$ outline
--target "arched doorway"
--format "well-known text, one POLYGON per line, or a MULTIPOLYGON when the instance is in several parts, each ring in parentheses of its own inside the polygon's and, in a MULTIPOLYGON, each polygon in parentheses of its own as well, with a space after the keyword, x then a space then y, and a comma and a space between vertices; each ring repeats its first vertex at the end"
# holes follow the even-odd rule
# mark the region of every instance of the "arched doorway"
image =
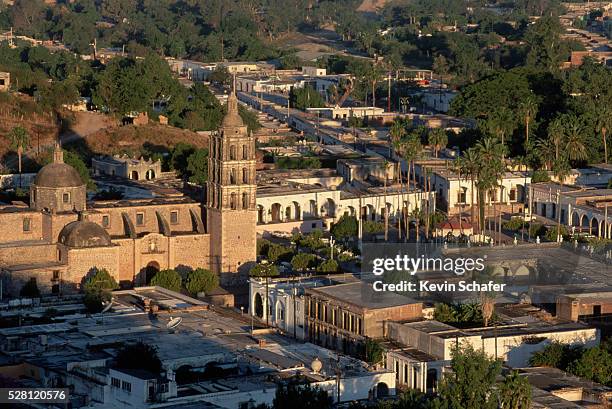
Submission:
POLYGON ((155 179, 155 174, 154 170, 150 169, 146 172, 146 178, 147 180, 151 180, 155 179))
POLYGON ((134 180, 139 180, 139 175, 138 171, 134 170, 131 173, 131 179, 134 180))
POLYGON ((427 390, 427 391, 434 390, 437 388, 437 379, 438 381, 437 375, 437 371, 435 368, 431 368, 427 370, 426 386, 427 390))
POLYGON ((256 316, 260 318, 263 318, 263 300, 260 294, 256 292, 254 299, 254 311, 256 316))
POLYGON ((281 205, 278 203, 274 203, 271 208, 271 216, 272 222, 280 222, 281 220, 281 205))
POLYGON ((335 217, 336 207, 336 205, 333 199, 329 198, 328 198, 321 208, 321 216, 324 217, 335 217))
POLYGON ((387 384, 383 382, 381 382, 377 384, 376 389, 376 397, 379 398, 383 398, 389 396, 389 388, 387 384))
POLYGON ((257 216, 258 214, 257 221, 259 223, 264 223, 264 214, 265 210, 263 206, 262 205, 258 205, 257 208, 257 216))
POLYGON ((150 261, 147 265, 144 270, 144 274, 145 284, 149 285, 150 284, 153 277, 160 271, 160 267, 159 263, 155 261, 150 261))

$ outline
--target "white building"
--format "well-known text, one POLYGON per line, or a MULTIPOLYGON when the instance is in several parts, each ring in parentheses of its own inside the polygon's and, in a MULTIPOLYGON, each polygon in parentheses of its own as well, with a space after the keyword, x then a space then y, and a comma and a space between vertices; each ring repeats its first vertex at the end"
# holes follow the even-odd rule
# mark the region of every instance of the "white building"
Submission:
MULTIPOLYGON (((443 168, 435 168, 431 171, 430 178, 431 188, 435 191, 440 207, 450 215, 455 215, 462 212, 469 212, 472 205, 478 206, 478 194, 475 180, 473 187, 469 177, 461 176, 452 170, 443 168)), ((520 213, 524 211, 527 190, 532 178, 528 172, 506 172, 498 182, 499 186, 485 194, 485 203, 497 204, 502 206, 503 211, 513 213, 520 213)), ((422 165, 415 165, 416 175, 422 186, 425 181, 422 165)))
MULTIPOLYGON (((463 329, 458 329, 450 325, 433 320, 403 323, 397 322, 386 322, 387 337, 391 340, 418 350, 440 361, 450 362, 452 358, 452 351, 457 345, 468 344, 477 349, 482 349, 487 355, 501 359, 510 367, 526 367, 529 363, 529 359, 534 352, 541 350, 554 341, 570 345, 578 345, 588 348, 599 345, 600 339, 599 330, 582 323, 566 323, 552 324, 540 321, 532 321, 528 323, 514 322, 494 327, 463 329)), ((440 379, 439 372, 436 377, 440 379)))
MULTIPOLYGON (((388 213, 391 221, 397 220, 403 208, 409 213, 416 207, 422 208, 428 196, 419 190, 410 190, 390 182, 386 188, 379 182, 375 185, 354 178, 351 184, 345 183, 345 179, 333 170, 320 170, 312 170, 259 173, 257 198, 258 220, 257 233, 264 234, 275 231, 308 233, 314 229, 328 228, 343 215, 359 217, 364 220, 381 221, 388 213)), ((429 203, 435 204, 435 192, 429 194, 429 203)))
POLYGON ((539 183, 531 185, 530 189, 532 210, 533 214, 549 219, 551 224, 559 223, 575 233, 585 233, 602 238, 612 238, 612 189, 602 189, 571 187, 554 183, 539 183))

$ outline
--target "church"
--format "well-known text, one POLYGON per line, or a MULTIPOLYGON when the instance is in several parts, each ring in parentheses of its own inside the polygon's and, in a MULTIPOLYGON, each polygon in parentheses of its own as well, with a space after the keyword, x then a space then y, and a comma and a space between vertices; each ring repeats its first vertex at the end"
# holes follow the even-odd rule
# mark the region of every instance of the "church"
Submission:
POLYGON ((209 269, 219 275, 222 286, 230 287, 244 282, 247 272, 256 259, 256 226, 257 222, 255 137, 249 133, 238 112, 238 99, 233 91, 228 98, 227 112, 217 133, 211 137, 209 148, 207 194, 206 203, 200 203, 186 196, 110 201, 87 201, 86 186, 75 169, 64 162, 61 147, 56 143, 52 162, 41 169, 30 187, 30 205, 16 203, 0 207, 0 277, 4 295, 16 296, 27 281, 34 281, 43 294, 77 292, 85 276, 94 269, 106 269, 122 286, 146 285, 157 271, 168 269, 185 271, 199 267, 209 269))

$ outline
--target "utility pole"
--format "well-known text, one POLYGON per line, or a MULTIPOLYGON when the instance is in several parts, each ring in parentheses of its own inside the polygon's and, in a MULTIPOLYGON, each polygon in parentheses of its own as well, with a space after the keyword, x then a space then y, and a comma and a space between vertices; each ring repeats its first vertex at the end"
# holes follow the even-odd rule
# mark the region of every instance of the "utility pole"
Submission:
POLYGON ((389 71, 388 76, 388 94, 387 107, 387 111, 390 112, 391 112, 391 71, 389 71))
POLYGON ((560 197, 560 191, 561 190, 557 189, 557 200, 556 204, 557 218, 557 242, 561 242, 562 241, 562 237, 560 229, 561 221, 560 197))

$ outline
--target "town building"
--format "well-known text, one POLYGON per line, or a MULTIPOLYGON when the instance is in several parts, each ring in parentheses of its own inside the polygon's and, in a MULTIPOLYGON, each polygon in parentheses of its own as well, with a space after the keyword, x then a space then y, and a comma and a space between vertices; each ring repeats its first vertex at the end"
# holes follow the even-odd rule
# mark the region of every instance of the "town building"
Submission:
POLYGON ((127 179, 137 180, 153 180, 162 175, 161 160, 154 161, 150 159, 138 158, 132 158, 125 155, 115 155, 111 157, 104 157, 92 158, 92 167, 94 176, 115 176, 127 179))
POLYGON ((0 72, 0 92, 8 92, 10 89, 10 73, 8 72, 0 72))
POLYGON ((461 329, 433 320, 416 322, 386 322, 386 334, 387 338, 401 344, 414 347, 441 360, 450 361, 453 348, 458 344, 467 343, 478 349, 483 349, 487 355, 501 359, 508 365, 512 367, 522 367, 528 365, 528 361, 532 353, 542 349, 547 345, 554 341, 566 344, 581 345, 587 347, 593 347, 598 345, 600 340, 600 334, 598 330, 583 323, 569 323, 565 322, 551 323, 540 321, 534 321, 526 323, 516 322, 499 323, 493 327, 461 329))
MULTIPOLYGON (((113 309, 101 314, 87 315, 80 313, 63 315, 64 308, 73 307, 65 300, 57 306, 59 311, 53 323, 0 328, 0 375, 10 378, 23 387, 70 387, 70 403, 73 408, 90 407, 111 408, 130 407, 139 409, 158 408, 186 408, 231 409, 272 403, 277 388, 297 376, 306 383, 326 391, 334 401, 347 402, 358 400, 371 400, 395 395, 396 387, 393 372, 386 370, 372 370, 361 360, 341 355, 315 345, 292 340, 261 328, 249 329, 248 318, 215 311, 205 303, 159 287, 144 287, 114 293, 113 309), (124 367, 117 363, 118 350, 137 341, 155 347, 162 366, 160 373, 124 367)), ((31 314, 39 308, 28 307, 31 314)), ((26 311, 22 305, 19 313, 26 311)))
POLYGON ((612 215, 609 208, 612 200, 612 189, 597 189, 563 185, 555 183, 538 183, 531 185, 530 190, 532 209, 533 214, 545 218, 552 224, 558 223, 567 227, 572 233, 582 233, 602 238, 612 238, 612 215))
POLYGON ((370 284, 360 281, 353 283, 340 284, 319 288, 309 288, 305 290, 305 315, 307 336, 309 341, 332 349, 355 353, 362 348, 367 338, 382 338, 384 334, 383 327, 385 321, 416 320, 422 318, 422 303, 392 292, 375 292, 370 284))
MULTIPOLYGON (((416 175, 420 183, 424 185, 425 180, 423 168, 431 169, 429 178, 432 190, 435 191, 438 206, 441 210, 446 211, 451 216, 467 212, 478 203, 478 193, 475 188, 477 180, 473 185, 468 175, 460 175, 449 166, 443 167, 427 164, 416 164, 415 169, 416 175)), ((520 213, 524 211, 528 187, 531 182, 531 175, 527 172, 506 172, 499 181, 499 186, 486 193, 484 203, 497 205, 503 212, 520 213)))

